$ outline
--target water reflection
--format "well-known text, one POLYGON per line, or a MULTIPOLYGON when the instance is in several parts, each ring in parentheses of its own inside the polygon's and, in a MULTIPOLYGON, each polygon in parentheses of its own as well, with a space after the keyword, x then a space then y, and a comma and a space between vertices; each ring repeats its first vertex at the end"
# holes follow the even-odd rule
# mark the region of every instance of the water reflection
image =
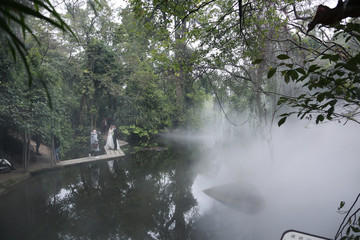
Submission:
POLYGON ((235 182, 227 184, 206 189, 203 191, 204 193, 225 205, 240 212, 248 214, 254 214, 258 213, 264 209, 265 203, 263 199, 260 195, 258 191, 254 186, 249 183, 243 182, 235 182))
POLYGON ((191 170, 192 162, 191 153, 175 146, 163 151, 143 151, 129 155, 118 160, 70 168, 56 172, 52 172, 35 177, 9 194, 0 198, 0 239, 190 239, 193 231, 193 224, 197 215, 196 207, 197 203, 192 194, 191 189, 195 176, 191 170))
POLYGON ((115 177, 117 176, 115 171, 114 168, 114 160, 109 160, 111 161, 107 161, 107 162, 109 169, 110 173, 115 177))
MULTIPOLYGON (((313 135, 307 135, 305 139, 314 139, 324 136, 316 142, 324 144, 315 144, 310 141, 295 142, 295 149, 291 146, 293 140, 281 141, 281 148, 274 152, 275 161, 271 161, 266 146, 262 142, 254 144, 239 137, 224 146, 210 145, 199 146, 193 142, 184 140, 192 146, 169 143, 163 148, 147 149, 132 153, 129 149, 124 158, 113 161, 75 167, 40 175, 7 195, 0 197, 0 239, 157 239, 161 240, 182 239, 230 240, 239 239, 245 240, 278 239, 285 230, 296 229, 328 237, 332 237, 343 217, 334 211, 342 199, 349 203, 354 199, 352 192, 358 192, 357 184, 351 184, 359 181, 358 170, 360 166, 358 161, 359 149, 355 147, 357 141, 345 141, 352 133, 357 139, 358 133, 353 130, 346 132, 342 129, 326 141, 329 131, 325 129, 313 135), (222 199, 230 208, 206 195, 202 190, 239 180, 248 180, 254 187, 243 186, 235 189, 244 189, 236 194, 221 187, 220 196, 228 196, 222 199), (258 214, 244 214, 244 205, 246 211, 258 214), (317 151, 309 151, 314 144, 317 151), (340 139, 336 143, 330 139, 340 139), (239 212, 232 209, 238 207, 239 212)), ((287 129, 285 136, 301 136, 299 131, 291 132, 287 129)), ((216 144, 215 140, 208 144, 216 144)))
POLYGON ((92 185, 95 189, 99 187, 100 170, 100 168, 99 167, 90 168, 92 169, 91 177, 92 185))

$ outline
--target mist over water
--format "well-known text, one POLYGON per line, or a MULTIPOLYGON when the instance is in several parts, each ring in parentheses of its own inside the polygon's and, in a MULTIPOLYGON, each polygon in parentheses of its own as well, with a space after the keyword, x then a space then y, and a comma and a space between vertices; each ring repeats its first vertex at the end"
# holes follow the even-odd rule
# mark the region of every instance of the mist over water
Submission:
POLYGON ((337 230, 344 216, 336 212, 341 200, 346 202, 346 210, 350 207, 360 191, 359 187, 360 177, 359 173, 360 165, 359 126, 351 123, 344 125, 336 123, 330 123, 317 125, 302 121, 287 122, 281 127, 275 126, 266 130, 266 134, 254 134, 249 126, 235 127, 228 123, 215 124, 211 121, 204 129, 197 131, 185 131, 176 133, 172 136, 178 140, 201 144, 202 151, 200 163, 196 168, 199 173, 192 187, 193 193, 199 204, 199 210, 201 214, 211 216, 216 232, 214 239, 280 239, 282 233, 289 229, 293 229, 334 239, 337 230), (255 186, 265 202, 265 207, 260 213, 252 215, 242 213, 234 210, 207 196, 202 190, 224 184, 231 183, 236 181, 249 183, 255 186))

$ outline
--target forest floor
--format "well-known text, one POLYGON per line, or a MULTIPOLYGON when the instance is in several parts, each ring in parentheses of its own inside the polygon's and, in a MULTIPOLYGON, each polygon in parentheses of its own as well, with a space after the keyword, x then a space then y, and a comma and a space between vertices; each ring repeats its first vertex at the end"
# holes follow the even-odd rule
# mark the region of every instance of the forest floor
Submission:
MULTIPOLYGON (((40 155, 36 155, 35 153, 31 153, 35 156, 35 161, 30 161, 28 168, 28 172, 24 172, 24 166, 22 165, 14 164, 16 169, 6 173, 0 173, 0 195, 4 194, 11 190, 18 184, 30 178, 32 173, 52 168, 51 167, 51 149, 47 146, 41 143, 39 150, 40 155)), ((31 140, 31 149, 35 149, 35 142, 31 140)))

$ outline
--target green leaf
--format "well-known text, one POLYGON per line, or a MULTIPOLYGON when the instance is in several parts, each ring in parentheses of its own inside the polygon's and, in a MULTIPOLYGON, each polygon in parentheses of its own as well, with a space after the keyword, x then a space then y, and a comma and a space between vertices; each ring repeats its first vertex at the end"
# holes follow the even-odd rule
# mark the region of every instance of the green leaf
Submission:
POLYGON ((342 201, 341 200, 340 205, 338 209, 339 210, 344 207, 345 203, 346 202, 342 201))
POLYGON ((308 70, 310 72, 314 72, 320 68, 318 65, 314 64, 315 65, 311 65, 308 70))
POLYGON ((337 100, 335 99, 328 102, 329 105, 334 106, 337 102, 337 100))
POLYGON ((305 94, 301 94, 300 97, 299 95, 297 99, 300 100, 300 99, 305 97, 307 95, 305 94))
POLYGON ((287 55, 285 54, 281 54, 276 57, 280 60, 285 60, 291 58, 287 55))
POLYGON ((276 72, 277 68, 276 67, 274 68, 271 67, 268 72, 267 77, 269 80, 276 72))
POLYGON ((288 117, 284 117, 278 121, 278 125, 279 127, 284 124, 287 118, 288 117))
POLYGON ((287 72, 284 77, 285 83, 289 83, 290 81, 290 76, 288 72, 287 72))
POLYGON ((304 75, 297 80, 297 82, 300 82, 306 79, 307 79, 308 74, 307 76, 306 74, 304 75))
POLYGON ((288 72, 292 80, 295 81, 297 80, 299 76, 297 72, 294 70, 289 70, 288 72))
POLYGON ((331 106, 327 112, 327 118, 328 120, 332 120, 331 114, 332 115, 334 111, 334 106, 331 106))
POLYGON ((307 74, 306 73, 306 71, 302 68, 296 68, 295 70, 299 73, 303 75, 307 74))
POLYGON ((318 123, 323 121, 325 119, 323 115, 318 115, 316 119, 316 124, 318 124, 318 123))
POLYGON ((329 57, 330 60, 335 62, 339 60, 340 59, 340 55, 338 54, 334 55, 331 55, 330 59, 329 57))
POLYGON ((280 105, 281 105, 287 102, 288 100, 288 98, 282 97, 280 97, 277 104, 280 105))
POLYGON ((254 64, 252 65, 258 64, 264 61, 262 60, 264 59, 257 59, 251 63, 254 64))
POLYGON ((324 100, 325 96, 325 94, 324 93, 320 93, 319 95, 318 93, 317 100, 318 102, 322 102, 324 100))

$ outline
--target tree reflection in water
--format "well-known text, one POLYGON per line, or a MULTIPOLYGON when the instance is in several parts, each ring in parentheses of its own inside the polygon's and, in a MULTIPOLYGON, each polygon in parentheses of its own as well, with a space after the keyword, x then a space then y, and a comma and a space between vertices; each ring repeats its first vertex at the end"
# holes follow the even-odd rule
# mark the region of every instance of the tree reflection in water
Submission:
POLYGON ((194 223, 197 218, 197 203, 192 194, 191 189, 196 173, 192 172, 194 161, 192 151, 172 143, 165 151, 141 151, 129 154, 114 162, 111 169, 107 162, 75 167, 40 175, 8 194, 0 198, 0 239, 191 239, 194 234, 194 223))

